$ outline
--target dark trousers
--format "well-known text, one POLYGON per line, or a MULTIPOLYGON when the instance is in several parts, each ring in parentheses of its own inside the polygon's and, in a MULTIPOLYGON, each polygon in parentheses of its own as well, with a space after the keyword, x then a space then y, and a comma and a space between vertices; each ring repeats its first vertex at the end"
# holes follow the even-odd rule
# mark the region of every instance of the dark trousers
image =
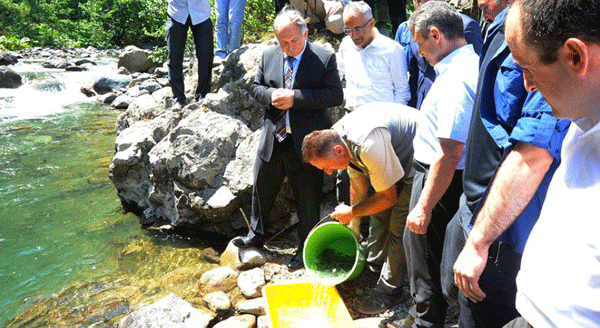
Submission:
POLYGON ((460 206, 458 210, 447 226, 444 242, 442 261, 440 268, 442 291, 446 301, 450 304, 458 306, 459 290, 454 281, 454 276, 453 267, 465 244, 470 230, 469 225, 473 215, 466 203, 466 196, 463 194, 460 199, 460 206))
MULTIPOLYGON (((459 204, 459 199, 462 193, 462 170, 457 170, 454 174, 451 184, 432 212, 432 218, 425 235, 415 234, 406 227, 403 238, 406 255, 410 289, 414 304, 409 310, 409 314, 415 318, 415 326, 420 327, 443 327, 446 311, 448 306, 443 296, 440 281, 440 269, 446 226, 458 208, 459 204)), ((429 169, 423 165, 415 162, 416 171, 413 181, 410 209, 414 208, 419 198, 427 177, 429 169)))
POLYGON ((288 2, 287 0, 286 0, 274 0, 275 14, 276 16, 281 10, 288 2))
POLYGON ((406 0, 388 0, 388 8, 390 19, 392 26, 392 32, 391 36, 395 36, 398 26, 406 20, 406 0))
POLYGON ((286 176, 288 177, 296 203, 296 210, 299 218, 298 233, 301 247, 310 231, 320 218, 320 205, 323 183, 323 172, 311 165, 302 161, 295 151, 291 134, 281 142, 274 141, 272 155, 269 162, 265 162, 258 155, 255 164, 255 178, 252 197, 251 228, 250 237, 257 235, 263 237, 269 228, 269 219, 278 193, 286 176))
POLYGON ((192 32, 195 45, 196 56, 198 61, 198 85, 195 94, 196 99, 203 97, 210 91, 211 84, 212 68, 214 54, 213 35, 213 25, 210 18, 196 25, 192 25, 190 17, 184 25, 177 22, 168 16, 166 29, 167 35, 169 78, 174 97, 179 103, 184 104, 186 100, 184 84, 183 68, 182 66, 184 55, 188 27, 190 27, 192 32))
MULTIPOLYGON (((379 1, 387 1, 388 11, 389 16, 392 26, 392 32, 391 36, 395 36, 397 29, 400 24, 406 20, 406 0, 376 0, 379 1)), ((366 0, 365 2, 370 6, 373 14, 375 15, 375 11, 376 7, 375 4, 375 0, 366 0)), ((385 14, 378 13, 378 18, 384 16, 385 18, 385 14)))
POLYGON ((521 255, 512 251, 512 249, 505 244, 497 241, 491 245, 486 266, 480 278, 479 283, 480 287, 487 296, 481 302, 474 303, 469 300, 461 293, 459 299, 461 315, 459 323, 460 327, 469 328, 500 328, 512 320, 520 316, 515 306, 516 294, 516 277, 520 267, 521 255))

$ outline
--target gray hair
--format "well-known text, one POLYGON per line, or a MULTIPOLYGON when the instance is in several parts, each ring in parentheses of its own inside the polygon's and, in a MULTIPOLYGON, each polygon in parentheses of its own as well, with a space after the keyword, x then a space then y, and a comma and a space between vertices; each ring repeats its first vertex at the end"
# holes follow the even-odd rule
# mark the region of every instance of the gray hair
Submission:
POLYGON ((274 21, 274 25, 273 25, 275 33, 276 33, 282 28, 289 23, 292 22, 296 24, 300 30, 301 33, 303 33, 307 30, 307 26, 306 22, 299 11, 295 10, 292 6, 286 5, 277 15, 274 21))
POLYGON ((369 20, 373 18, 373 16, 372 11, 370 7, 366 2, 362 1, 351 1, 344 7, 343 16, 345 18, 353 14, 357 13, 361 15, 365 20, 369 20))
POLYGON ((452 40, 459 38, 464 38, 464 28, 461 17, 459 12, 444 1, 428 1, 415 10, 411 16, 409 22, 410 29, 415 33, 419 33, 424 39, 428 39, 430 28, 435 27, 441 31, 447 39, 452 40))

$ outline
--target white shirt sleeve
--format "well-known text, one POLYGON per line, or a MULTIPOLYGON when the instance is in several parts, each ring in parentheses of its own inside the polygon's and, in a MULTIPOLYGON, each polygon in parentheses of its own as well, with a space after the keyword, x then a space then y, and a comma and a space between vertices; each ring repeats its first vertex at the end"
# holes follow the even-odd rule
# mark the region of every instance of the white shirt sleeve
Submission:
POLYGON ((401 45, 397 45, 394 49, 392 53, 392 59, 390 65, 390 71, 392 78, 394 97, 394 102, 406 105, 411 98, 409 86, 408 81, 408 66, 406 56, 403 49, 401 45))
POLYGON ((436 134, 437 138, 446 138, 465 143, 467 140, 474 100, 475 95, 461 83, 445 83, 443 92, 448 96, 443 97, 439 97, 435 105, 441 108, 438 111, 438 128, 436 134))
POLYGON ((340 78, 341 79, 343 79, 345 75, 345 61, 344 56, 346 45, 345 40, 347 39, 343 39, 339 47, 338 51, 336 55, 337 66, 340 78))

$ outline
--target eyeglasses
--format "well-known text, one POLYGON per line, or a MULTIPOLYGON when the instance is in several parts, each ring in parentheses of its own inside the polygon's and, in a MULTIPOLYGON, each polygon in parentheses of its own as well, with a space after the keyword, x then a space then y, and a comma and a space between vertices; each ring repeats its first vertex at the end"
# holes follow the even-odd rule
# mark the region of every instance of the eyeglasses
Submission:
POLYGON ((364 32, 364 28, 371 22, 372 18, 368 20, 364 25, 356 27, 350 29, 346 28, 343 30, 346 35, 348 35, 352 33, 360 33, 364 32))

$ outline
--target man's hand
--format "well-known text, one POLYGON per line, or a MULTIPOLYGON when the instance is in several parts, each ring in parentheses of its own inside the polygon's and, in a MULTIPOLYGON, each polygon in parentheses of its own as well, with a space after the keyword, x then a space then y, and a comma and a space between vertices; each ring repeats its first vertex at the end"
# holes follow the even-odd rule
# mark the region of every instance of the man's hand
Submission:
POLYGON ((352 221, 355 217, 352 213, 352 207, 344 204, 339 204, 341 205, 336 206, 334 212, 330 214, 331 217, 336 220, 345 225, 352 221))
POLYGON ((428 226, 431 220, 431 215, 432 215, 431 211, 427 211, 421 206, 417 205, 409 214, 407 218, 406 225, 413 233, 417 234, 422 235, 426 234, 428 226))
POLYGON ((271 104, 275 107, 281 110, 286 110, 293 107, 294 101, 294 91, 291 89, 280 88, 273 91, 271 95, 271 104))
POLYGON ((481 301, 487 296, 480 288, 478 282, 481 275, 486 265, 488 256, 488 248, 484 247, 478 250, 469 239, 456 261, 453 268, 454 272, 454 279, 457 286, 471 301, 476 302, 481 301))

